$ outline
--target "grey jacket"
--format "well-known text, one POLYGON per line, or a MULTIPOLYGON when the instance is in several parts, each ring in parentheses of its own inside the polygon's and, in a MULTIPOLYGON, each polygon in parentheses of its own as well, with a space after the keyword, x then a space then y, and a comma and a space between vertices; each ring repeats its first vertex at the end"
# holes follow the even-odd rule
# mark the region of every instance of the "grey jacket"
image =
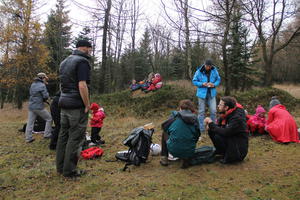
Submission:
POLYGON ((38 78, 31 84, 30 91, 29 106, 29 110, 43 110, 44 108, 44 101, 45 101, 49 98, 49 94, 47 90, 46 86, 42 80, 38 78))

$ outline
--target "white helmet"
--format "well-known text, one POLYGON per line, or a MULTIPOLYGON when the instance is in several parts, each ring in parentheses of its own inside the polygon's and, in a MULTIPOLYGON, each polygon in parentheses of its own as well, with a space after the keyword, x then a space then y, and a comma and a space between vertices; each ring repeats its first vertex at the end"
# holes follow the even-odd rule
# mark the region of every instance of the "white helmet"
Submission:
POLYGON ((151 154, 151 155, 156 156, 160 154, 161 152, 161 146, 158 144, 151 144, 150 148, 151 154))

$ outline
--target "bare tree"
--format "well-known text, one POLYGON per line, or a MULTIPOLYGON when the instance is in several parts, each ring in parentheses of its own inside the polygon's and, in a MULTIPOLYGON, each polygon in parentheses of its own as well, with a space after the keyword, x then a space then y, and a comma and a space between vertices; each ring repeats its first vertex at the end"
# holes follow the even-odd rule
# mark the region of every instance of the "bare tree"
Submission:
POLYGON ((300 35, 300 27, 299 25, 292 30, 290 30, 290 34, 288 38, 283 42, 279 43, 278 39, 284 26, 285 22, 287 22, 299 12, 296 7, 292 4, 293 0, 274 0, 270 1, 258 0, 246 0, 243 5, 246 11, 249 15, 252 23, 256 30, 259 40, 259 46, 261 50, 262 54, 263 65, 264 73, 264 85, 269 87, 272 83, 273 61, 276 54, 290 44, 296 37, 300 35))

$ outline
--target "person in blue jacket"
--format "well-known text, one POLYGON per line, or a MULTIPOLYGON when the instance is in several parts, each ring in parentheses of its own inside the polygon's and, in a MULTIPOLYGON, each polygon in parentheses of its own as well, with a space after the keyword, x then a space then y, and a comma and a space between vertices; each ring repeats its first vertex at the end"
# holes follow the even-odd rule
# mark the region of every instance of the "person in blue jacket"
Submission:
POLYGON ((196 95, 198 98, 198 104, 199 108, 198 111, 199 113, 198 118, 200 126, 200 131, 203 132, 205 131, 204 123, 203 123, 205 116, 205 109, 206 103, 209 107, 210 117, 215 123, 216 117, 216 93, 217 95, 216 87, 220 85, 221 79, 218 72, 217 68, 213 65, 212 61, 209 59, 205 61, 205 63, 200 67, 199 67, 195 73, 192 81, 195 86, 197 86, 197 91, 196 95))
POLYGON ((196 113, 195 115, 196 110, 193 103, 189 100, 182 100, 179 104, 179 111, 172 111, 171 115, 168 120, 165 121, 162 125, 163 132, 161 141, 162 147, 160 164, 163 166, 168 166, 168 154, 169 152, 174 156, 179 158, 183 160, 182 168, 186 168, 190 166, 190 161, 195 155, 195 151, 197 142, 200 136, 199 124, 198 121, 196 113))

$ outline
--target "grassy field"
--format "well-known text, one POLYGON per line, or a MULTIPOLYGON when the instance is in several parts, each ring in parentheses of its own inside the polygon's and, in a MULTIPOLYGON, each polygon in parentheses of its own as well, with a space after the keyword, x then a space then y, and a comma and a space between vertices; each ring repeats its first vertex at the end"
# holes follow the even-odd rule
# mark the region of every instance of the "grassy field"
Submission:
MULTIPOLYGON (((118 200, 129 199, 188 200, 192 199, 199 200, 293 200, 300 199, 300 144, 290 144, 286 145, 274 143, 268 136, 250 138, 249 154, 243 163, 231 165, 224 165, 217 163, 195 166, 184 170, 180 168, 181 163, 177 161, 166 167, 159 166, 159 156, 150 156, 147 163, 138 167, 131 166, 129 171, 123 172, 124 162, 106 162, 113 159, 116 152, 128 149, 122 145, 122 141, 133 128, 151 122, 155 123, 156 127, 153 139, 154 143, 160 143, 161 131, 159 126, 166 117, 167 113, 151 117, 131 115, 124 116, 109 114, 105 120, 102 134, 107 143, 102 146, 105 152, 102 158, 94 160, 80 160, 79 167, 89 172, 83 177, 75 179, 67 179, 57 174, 55 168, 55 152, 48 149, 49 140, 44 139, 41 135, 34 135, 36 141, 30 144, 24 143, 24 134, 17 131, 27 119, 27 109, 17 110, 6 104, 5 108, 1 110, 0 123, 0 199, 83 199, 118 200)), ((212 145, 206 134, 197 146, 206 145, 212 145)), ((296 120, 300 126, 300 109, 295 109, 292 112, 296 120)), ((108 114, 110 108, 106 107, 108 114)))

